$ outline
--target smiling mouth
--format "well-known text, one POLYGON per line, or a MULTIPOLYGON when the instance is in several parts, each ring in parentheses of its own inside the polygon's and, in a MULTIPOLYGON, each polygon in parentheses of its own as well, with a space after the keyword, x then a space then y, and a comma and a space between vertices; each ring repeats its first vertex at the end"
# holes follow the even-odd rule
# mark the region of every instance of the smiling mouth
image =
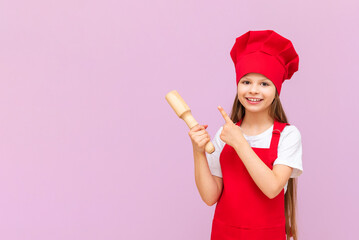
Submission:
POLYGON ((255 99, 251 100, 248 98, 246 98, 247 101, 251 103, 258 103, 262 101, 264 99, 255 99))

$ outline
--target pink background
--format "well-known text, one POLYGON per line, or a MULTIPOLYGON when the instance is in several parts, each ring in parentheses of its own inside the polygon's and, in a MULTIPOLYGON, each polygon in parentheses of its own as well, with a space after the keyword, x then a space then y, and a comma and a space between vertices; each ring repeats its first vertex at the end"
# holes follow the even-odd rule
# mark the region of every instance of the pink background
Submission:
POLYGON ((357 227, 359 193, 357 173, 359 165, 357 156, 358 114, 358 82, 357 77, 359 45, 358 1, 223 1, 140 1, 92 1, 0 0, 0 111, 0 192, 0 240, 44 239, 209 239, 215 206, 209 207, 202 201, 195 185, 192 148, 186 124, 178 118, 165 100, 166 92, 176 89, 188 104, 198 122, 209 125, 208 130, 212 138, 224 121, 216 107, 220 104, 229 114, 236 91, 234 67, 229 54, 235 38, 249 30, 272 29, 292 41, 300 57, 299 71, 291 79, 283 84, 281 99, 290 122, 301 131, 303 143, 303 173, 299 178, 298 201, 298 226, 300 239, 352 239, 357 227))

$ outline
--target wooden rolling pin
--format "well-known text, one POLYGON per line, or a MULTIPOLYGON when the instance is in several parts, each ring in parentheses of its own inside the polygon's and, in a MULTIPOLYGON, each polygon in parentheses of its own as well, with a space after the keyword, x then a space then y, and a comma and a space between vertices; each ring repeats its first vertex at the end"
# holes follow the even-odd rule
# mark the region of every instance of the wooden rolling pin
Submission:
MULTIPOLYGON (((199 124, 194 118, 189 107, 183 99, 176 90, 170 91, 172 92, 167 93, 165 97, 167 101, 172 108, 176 113, 179 118, 183 119, 190 129, 199 124)), ((210 141, 206 144, 205 149, 205 151, 210 154, 214 152, 215 150, 213 143, 210 141)))

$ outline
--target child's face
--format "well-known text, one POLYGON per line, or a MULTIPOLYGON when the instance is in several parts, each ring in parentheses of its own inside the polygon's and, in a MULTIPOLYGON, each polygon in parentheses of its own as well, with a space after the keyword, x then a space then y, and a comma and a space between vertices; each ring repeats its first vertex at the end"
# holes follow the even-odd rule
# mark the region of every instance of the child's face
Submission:
POLYGON ((246 111, 256 112, 260 112, 266 110, 268 110, 273 101, 275 97, 276 88, 272 81, 267 78, 263 75, 258 73, 248 73, 241 78, 238 84, 238 98, 242 105, 245 107, 246 111), (253 102, 248 100, 248 98, 253 98, 262 99, 258 102, 253 102))

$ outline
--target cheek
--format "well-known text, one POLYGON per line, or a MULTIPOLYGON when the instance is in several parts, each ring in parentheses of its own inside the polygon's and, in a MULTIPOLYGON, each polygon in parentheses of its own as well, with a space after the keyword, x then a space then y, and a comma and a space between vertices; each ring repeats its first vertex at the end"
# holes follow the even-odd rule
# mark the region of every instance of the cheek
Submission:
POLYGON ((268 88, 264 93, 266 97, 270 99, 274 99, 275 95, 275 93, 276 89, 274 88, 268 88))
POLYGON ((243 87, 239 87, 237 90, 238 96, 240 96, 244 94, 246 92, 244 88, 243 87))

